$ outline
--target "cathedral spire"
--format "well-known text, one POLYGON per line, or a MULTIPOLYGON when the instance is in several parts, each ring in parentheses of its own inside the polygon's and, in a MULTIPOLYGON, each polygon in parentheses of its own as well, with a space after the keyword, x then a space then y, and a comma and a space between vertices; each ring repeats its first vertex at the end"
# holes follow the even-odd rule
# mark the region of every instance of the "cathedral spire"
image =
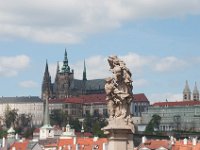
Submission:
POLYGON ((68 64, 67 52, 65 48, 64 60, 63 61, 62 72, 67 73, 71 72, 70 71, 70 68, 68 64))
POLYGON ((86 81, 87 79, 86 68, 85 61, 84 59, 84 64, 83 77, 83 81, 86 81))
POLYGON ((184 101, 191 100, 191 93, 188 83, 187 79, 186 81, 185 88, 184 87, 183 94, 183 99, 184 101))
POLYGON ((199 92, 197 87, 197 83, 195 81, 195 84, 193 92, 193 99, 194 101, 198 101, 199 99, 199 92))
POLYGON ((46 59, 45 73, 44 71, 44 73, 42 85, 42 97, 41 95, 42 100, 45 100, 48 94, 48 97, 50 97, 51 81, 51 77, 49 73, 48 67, 48 63, 46 59))
POLYGON ((60 72, 59 61, 57 63, 57 68, 56 72, 59 73, 60 72))

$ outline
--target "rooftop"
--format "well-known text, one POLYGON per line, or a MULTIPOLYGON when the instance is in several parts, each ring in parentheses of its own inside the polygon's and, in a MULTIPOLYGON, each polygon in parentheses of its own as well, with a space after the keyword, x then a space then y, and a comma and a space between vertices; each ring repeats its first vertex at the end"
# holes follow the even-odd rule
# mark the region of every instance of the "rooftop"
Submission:
POLYGON ((37 96, 19 96, 21 97, 15 96, 17 97, 0 97, 0 103, 34 103, 32 102, 37 103, 41 102, 40 103, 43 101, 37 96))
POLYGON ((153 106, 163 107, 170 106, 189 106, 200 105, 200 101, 179 101, 177 102, 157 102, 152 105, 153 106))
MULTIPOLYGON (((85 104, 89 104, 93 103, 104 104, 106 103, 106 94, 90 94, 88 95, 83 95, 76 97, 72 97, 61 99, 51 99, 50 98, 49 103, 68 103, 85 104)), ((149 102, 147 98, 144 93, 141 93, 137 94, 133 94, 134 99, 132 100, 135 102, 149 102)))

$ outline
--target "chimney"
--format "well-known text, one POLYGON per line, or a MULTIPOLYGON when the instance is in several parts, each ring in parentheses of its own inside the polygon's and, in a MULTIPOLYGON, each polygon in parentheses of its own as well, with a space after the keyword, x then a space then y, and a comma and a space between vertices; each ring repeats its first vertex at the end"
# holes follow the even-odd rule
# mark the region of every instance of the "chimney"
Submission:
POLYGON ((71 145, 68 145, 68 150, 71 150, 71 145))
POLYGON ((175 140, 173 136, 170 136, 170 139, 171 145, 174 145, 175 143, 174 144, 175 140))
POLYGON ((74 137, 73 140, 73 141, 74 146, 77 142, 77 137, 74 137))
POLYGON ((145 136, 143 136, 142 139, 142 144, 144 144, 147 140, 145 136))
POLYGON ((194 147, 197 143, 197 138, 193 138, 192 140, 192 144, 194 147))
POLYGON ((16 150, 16 148, 14 147, 12 147, 12 150, 16 150))
POLYGON ((18 139, 18 133, 16 133, 15 138, 17 141, 18 139))
POLYGON ((185 145, 187 145, 187 140, 188 139, 184 138, 183 143, 185 145))
POLYGON ((95 136, 93 139, 94 143, 95 142, 100 138, 97 136, 95 136))
POLYGON ((75 146, 75 150, 80 150, 80 148, 79 144, 76 144, 75 146))
POLYGON ((108 150, 107 147, 107 143, 103 143, 103 150, 108 150))
POLYGON ((2 147, 5 147, 5 137, 3 137, 2 142, 2 147))

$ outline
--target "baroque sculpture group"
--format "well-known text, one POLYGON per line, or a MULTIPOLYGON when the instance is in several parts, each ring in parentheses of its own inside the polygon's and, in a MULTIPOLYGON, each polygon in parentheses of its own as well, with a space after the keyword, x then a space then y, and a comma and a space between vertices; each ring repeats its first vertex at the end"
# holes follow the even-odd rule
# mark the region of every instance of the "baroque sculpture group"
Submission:
POLYGON ((110 65, 110 70, 113 74, 113 77, 108 77, 106 80, 105 88, 106 94, 106 99, 108 102, 109 119, 111 122, 111 120, 119 118, 129 122, 131 121, 130 109, 130 105, 132 98, 133 100, 132 88, 133 88, 132 84, 131 75, 132 75, 129 69, 127 68, 125 63, 116 56, 110 56, 108 59, 109 67, 110 65))

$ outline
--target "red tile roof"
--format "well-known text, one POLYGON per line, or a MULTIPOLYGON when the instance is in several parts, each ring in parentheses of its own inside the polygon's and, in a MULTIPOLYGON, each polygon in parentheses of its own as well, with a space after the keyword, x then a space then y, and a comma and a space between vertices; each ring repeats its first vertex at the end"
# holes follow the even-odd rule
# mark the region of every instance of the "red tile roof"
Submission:
MULTIPOLYGON (((49 103, 68 103, 85 104, 92 104, 90 103, 97 104, 104 104, 108 103, 106 101, 106 94, 91 94, 89 95, 83 95, 76 97, 72 97, 61 99, 51 99, 50 98, 49 103)), ((147 98, 144 93, 141 93, 137 94, 133 94, 134 99, 132 100, 135 102, 149 102, 147 98)))
POLYGON ((134 99, 132 100, 135 102, 149 102, 149 101, 144 93, 141 93, 137 94, 133 94, 134 99))
POLYGON ((167 140, 147 140, 146 142, 141 144, 139 147, 140 148, 144 148, 145 147, 153 150, 158 149, 158 148, 163 147, 167 149, 169 149, 169 141, 167 140))
MULTIPOLYGON (((92 137, 94 135, 92 133, 88 132, 84 132, 84 137, 92 137)), ((75 132, 75 133, 77 137, 81 137, 82 135, 82 133, 80 132, 75 132)))
POLYGON ((12 149, 14 146, 16 150, 27 150, 27 148, 29 141, 27 140, 23 140, 25 141, 17 141, 15 142, 11 145, 10 150, 12 150, 12 149))
POLYGON ((176 141, 174 145, 172 146, 172 150, 200 150, 200 143, 196 143, 196 145, 193 145, 191 141, 188 141, 187 144, 183 144, 183 141, 176 141))
MULTIPOLYGON (((80 147, 84 147, 84 150, 90 150, 93 148, 91 147, 98 146, 99 149, 102 150, 103 148, 103 143, 107 143, 109 141, 105 138, 100 138, 96 140, 98 141, 93 141, 93 138, 77 138, 76 143, 80 145, 80 147)), ((75 150, 75 145, 73 143, 73 138, 71 139, 59 139, 58 143, 58 147, 62 147, 66 149, 67 150, 69 144, 73 150, 74 148, 75 150)))
POLYGON ((200 101, 180 101, 178 102, 158 102, 153 104, 152 106, 164 107, 167 106, 189 106, 200 105, 200 101))

